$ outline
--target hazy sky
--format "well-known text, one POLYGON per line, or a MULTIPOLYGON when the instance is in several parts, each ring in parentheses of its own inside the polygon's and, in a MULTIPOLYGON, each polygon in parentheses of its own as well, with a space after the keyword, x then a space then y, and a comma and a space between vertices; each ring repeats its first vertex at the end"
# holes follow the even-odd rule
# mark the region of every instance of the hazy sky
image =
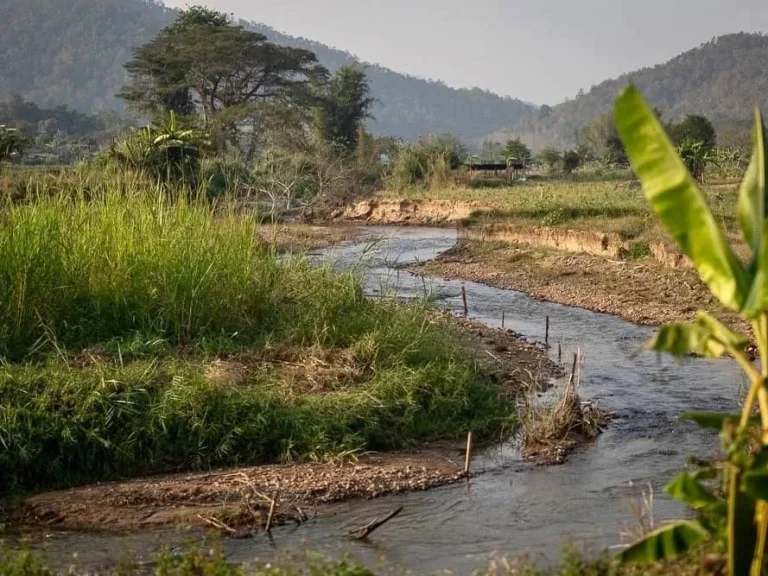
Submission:
POLYGON ((648 65, 660 63, 715 36, 738 31, 768 31, 768 0, 280 0, 165 0, 169 7, 203 3, 247 20, 262 22, 291 35, 306 37, 355 54, 363 60, 422 77, 440 79, 453 86, 477 86, 539 104, 555 104, 603 80, 648 65))

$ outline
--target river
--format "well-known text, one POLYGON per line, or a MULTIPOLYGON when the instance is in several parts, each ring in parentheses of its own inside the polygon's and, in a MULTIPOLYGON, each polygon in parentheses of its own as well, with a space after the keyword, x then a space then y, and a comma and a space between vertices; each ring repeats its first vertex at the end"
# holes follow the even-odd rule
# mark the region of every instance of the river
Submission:
MULTIPOLYGON (((704 458, 717 451, 717 437, 679 419, 688 410, 735 411, 743 381, 740 371, 730 360, 670 359, 641 349, 654 330, 630 324, 616 317, 538 300, 524 294, 475 283, 419 277, 398 269, 397 265, 433 258, 456 243, 455 229, 410 228, 366 228, 361 238, 313 254, 315 258, 342 266, 359 266, 370 298, 394 290, 405 299, 431 294, 439 306, 457 313, 462 309, 461 286, 466 289, 470 318, 497 327, 504 311, 507 327, 532 340, 543 341, 547 315, 550 319, 550 343, 561 343, 564 359, 580 349, 584 360, 580 393, 585 398, 598 400, 603 408, 616 412, 616 418, 598 441, 578 449, 563 466, 537 467, 523 462, 514 446, 499 446, 481 453, 472 464, 478 475, 469 482, 425 492, 386 497, 371 501, 352 501, 335 507, 333 515, 323 515, 299 528, 280 528, 271 537, 225 541, 224 548, 231 561, 269 559, 277 552, 311 549, 330 555, 348 554, 374 566, 384 557, 388 564, 420 574, 447 569, 463 575, 486 563, 494 554, 516 555, 526 553, 547 563, 569 542, 594 550, 619 543, 619 530, 634 523, 628 503, 650 485, 655 489, 654 514, 657 521, 680 516, 685 510, 662 493, 663 486, 692 454, 704 458), (365 542, 350 542, 340 536, 351 527, 356 527, 401 505, 405 511, 365 542)), ((179 540, 182 536, 147 534, 120 536, 51 533, 34 545, 54 560, 77 551, 83 565, 99 565, 117 550, 145 557, 163 540, 179 540)))

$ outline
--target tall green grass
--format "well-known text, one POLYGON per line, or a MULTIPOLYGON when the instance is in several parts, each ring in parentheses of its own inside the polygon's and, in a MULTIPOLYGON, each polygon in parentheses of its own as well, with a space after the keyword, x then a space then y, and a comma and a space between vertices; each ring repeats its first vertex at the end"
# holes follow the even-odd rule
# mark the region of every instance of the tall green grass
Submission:
POLYGON ((33 351, 55 347, 76 347, 135 332, 162 337, 182 346, 207 337, 236 337, 244 342, 260 340, 277 331, 293 331, 314 338, 339 308, 362 299, 356 280, 351 274, 335 275, 295 258, 281 263, 272 248, 259 241, 257 217, 156 191, 126 194, 120 189, 107 188, 89 196, 42 195, 26 203, 7 202, 0 216, 0 355, 13 359, 23 359, 33 351))
POLYGON ((0 490, 62 486, 156 472, 323 457, 352 450, 397 448, 421 440, 495 430, 512 410, 481 378, 446 323, 435 319, 423 304, 401 305, 389 300, 365 300, 357 275, 314 266, 302 257, 283 258, 258 238, 256 217, 150 188, 137 192, 106 180, 93 187, 31 195, 22 202, 7 202, 0 213, 0 340, 0 470, 0 490), (365 377, 349 377, 320 392, 297 391, 287 376, 258 356, 260 350, 289 347, 299 354, 310 347, 343 350, 365 377), (257 356, 246 380, 221 383, 205 375, 212 357, 248 350, 257 356))

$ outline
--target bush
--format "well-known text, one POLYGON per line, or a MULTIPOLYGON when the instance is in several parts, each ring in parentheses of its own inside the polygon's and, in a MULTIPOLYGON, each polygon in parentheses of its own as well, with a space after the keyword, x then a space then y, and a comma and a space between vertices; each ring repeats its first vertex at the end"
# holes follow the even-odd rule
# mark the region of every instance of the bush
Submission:
POLYGON ((414 144, 403 145, 397 152, 393 160, 389 185, 396 189, 403 189, 412 186, 438 187, 447 185, 452 180, 452 170, 458 168, 459 161, 453 148, 444 144, 440 140, 432 139, 414 144))
POLYGON ((135 132, 112 146, 107 153, 107 159, 122 167, 127 168, 151 175, 158 180, 173 184, 183 183, 193 188, 197 186, 202 152, 209 145, 210 135, 203 131, 183 126, 172 111, 162 122, 153 124, 135 132))
POLYGON ((570 174, 581 166, 582 160, 582 156, 576 151, 573 150, 565 152, 562 159, 563 169, 565 173, 570 174))

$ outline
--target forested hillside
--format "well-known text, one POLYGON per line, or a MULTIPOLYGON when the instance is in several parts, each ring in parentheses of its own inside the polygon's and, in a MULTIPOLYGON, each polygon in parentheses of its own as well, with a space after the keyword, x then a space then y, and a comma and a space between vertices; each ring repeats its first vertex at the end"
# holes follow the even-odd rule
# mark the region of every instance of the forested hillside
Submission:
MULTIPOLYGON (((130 59, 133 49, 148 41, 173 20, 175 13, 154 0, 2 0, 3 32, 0 36, 0 98, 16 93, 45 107, 53 107, 64 104, 83 112, 122 109, 123 103, 113 95, 119 92, 126 78, 123 64, 130 59)), ((373 95, 377 99, 370 126, 376 134, 389 134, 408 139, 435 133, 453 132, 470 142, 504 126, 512 126, 536 115, 536 108, 532 105, 479 90, 456 90, 442 84, 405 76, 377 66, 368 69, 373 95)), ((344 64, 355 61, 353 56, 317 43, 282 35, 264 25, 252 23, 251 27, 279 43, 307 48, 316 52, 321 63, 332 71, 344 64)))
POLYGON ((576 132, 596 116, 610 110, 618 92, 629 82, 635 83, 651 103, 661 111, 667 120, 676 120, 686 114, 701 114, 710 118, 722 133, 734 128, 742 128, 750 125, 753 108, 757 104, 768 110, 768 75, 765 70, 768 59, 768 35, 739 33, 720 37, 687 52, 663 64, 637 71, 602 83, 589 91, 548 110, 544 107, 538 118, 492 135, 490 139, 503 141, 510 137, 520 137, 528 144, 536 148, 547 146, 565 147, 573 144, 576 132))

